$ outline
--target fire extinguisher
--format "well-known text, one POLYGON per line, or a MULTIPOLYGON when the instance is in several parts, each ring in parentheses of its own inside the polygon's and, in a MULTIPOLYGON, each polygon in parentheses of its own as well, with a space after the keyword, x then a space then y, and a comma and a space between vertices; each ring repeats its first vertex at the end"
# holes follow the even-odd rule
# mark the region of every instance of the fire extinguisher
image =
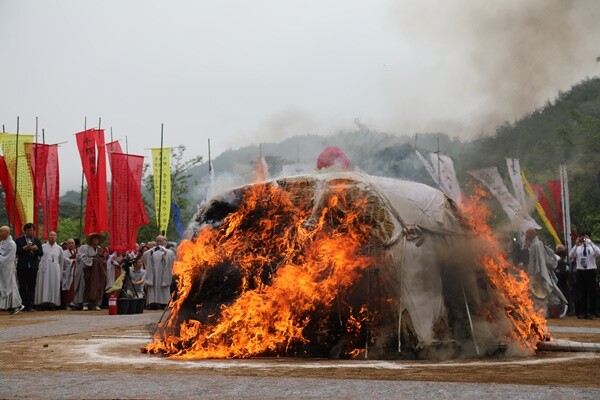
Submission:
POLYGON ((111 294, 111 295, 108 300, 108 309, 109 315, 117 315, 117 299, 114 294, 111 294))

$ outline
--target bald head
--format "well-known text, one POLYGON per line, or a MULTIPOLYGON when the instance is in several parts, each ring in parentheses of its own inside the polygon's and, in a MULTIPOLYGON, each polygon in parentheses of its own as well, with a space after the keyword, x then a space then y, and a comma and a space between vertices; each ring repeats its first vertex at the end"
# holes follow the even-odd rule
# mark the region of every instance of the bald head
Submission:
POLYGON ((165 246, 166 244, 166 240, 164 236, 162 235, 158 235, 155 240, 157 245, 161 246, 165 246))
POLYGON ((10 228, 7 226, 1 226, 0 229, 0 238, 1 240, 5 240, 10 234, 10 228))

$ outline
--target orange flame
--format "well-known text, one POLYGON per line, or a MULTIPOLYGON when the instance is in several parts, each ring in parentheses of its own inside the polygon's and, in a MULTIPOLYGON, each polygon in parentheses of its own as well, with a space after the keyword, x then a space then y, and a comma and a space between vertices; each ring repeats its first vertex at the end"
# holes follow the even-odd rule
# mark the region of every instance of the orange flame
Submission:
MULTIPOLYGON (((361 200, 349 205, 342 191, 331 194, 325 207, 320 211, 314 227, 305 226, 311 212, 304 204, 294 204, 289 194, 276 188, 274 184, 256 184, 246 192, 238 210, 228 215, 218 229, 204 228, 194 240, 185 242, 181 245, 173 272, 181 277, 178 289, 178 296, 162 337, 158 336, 146 349, 152 352, 161 352, 183 358, 215 358, 248 357, 261 354, 285 354, 291 344, 306 342, 303 332, 314 312, 330 309, 337 296, 357 279, 359 271, 372 264, 371 258, 359 252, 369 234, 369 227, 361 221, 361 212, 365 206, 361 200), (232 304, 222 304, 216 315, 208 317, 216 320, 214 324, 204 324, 194 319, 179 322, 178 316, 194 285, 193 277, 205 276, 212 269, 224 264, 237 265, 241 272, 241 282, 238 289, 239 295, 232 304)), ((352 331, 360 330, 360 320, 366 318, 364 314, 349 317, 346 329, 352 331)))
MULTIPOLYGON (((482 189, 476 186, 470 200, 463 203, 461 210, 466 219, 468 226, 475 236, 476 240, 481 240, 486 251, 480 260, 490 281, 498 296, 500 311, 504 313, 515 329, 508 331, 511 338, 521 344, 526 349, 534 350, 538 342, 548 337, 547 322, 543 315, 541 310, 536 310, 529 294, 529 279, 526 273, 511 264, 507 259, 506 254, 493 234, 491 227, 486 223, 491 213, 489 208, 485 206, 482 200, 488 194, 482 189)), ((493 321, 496 317, 496 310, 489 309, 488 314, 488 320, 493 321)))
MULTIPOLYGON (((360 197, 356 200, 340 187, 327 191, 320 207, 312 207, 310 200, 280 189, 273 183, 254 184, 244 190, 239 207, 228 215, 216 226, 205 225, 193 241, 185 241, 181 244, 173 271, 179 278, 177 293, 169 318, 145 350, 185 359, 222 358, 242 358, 260 355, 303 355, 303 345, 308 344, 309 331, 327 331, 318 317, 332 314, 334 307, 344 318, 340 320, 341 330, 347 339, 344 354, 349 357, 359 357, 365 350, 365 327, 381 317, 364 305, 355 308, 343 299, 369 266, 377 265, 377 253, 364 254, 373 231, 366 213, 367 201, 360 197), (210 277, 219 272, 221 287, 215 289, 220 300, 211 306, 206 299, 198 294, 211 289, 210 277)), ((509 331, 510 338, 531 350, 546 333, 546 321, 534 308, 528 296, 528 278, 510 264, 486 222, 490 211, 480 202, 484 191, 476 191, 474 198, 463 207, 462 211, 475 238, 483 242, 486 252, 480 259, 497 298, 485 313, 491 323, 501 314, 506 316, 515 327, 509 331)))

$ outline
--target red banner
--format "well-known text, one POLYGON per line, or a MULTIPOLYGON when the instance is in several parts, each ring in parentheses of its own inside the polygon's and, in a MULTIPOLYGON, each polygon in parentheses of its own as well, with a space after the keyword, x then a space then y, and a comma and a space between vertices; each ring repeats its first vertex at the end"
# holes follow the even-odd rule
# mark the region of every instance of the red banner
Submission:
POLYGON ((558 232, 558 229, 554 215, 551 205, 547 196, 541 185, 532 183, 530 184, 537 198, 539 203, 543 209, 546 215, 554 230, 558 232))
POLYGON ((25 143, 25 147, 26 155, 32 176, 34 197, 34 203, 33 218, 35 233, 36 237, 38 235, 39 217, 39 209, 42 202, 42 195, 44 182, 46 174, 46 169, 48 157, 49 145, 34 143, 25 143))
POLYGON ((9 220, 13 225, 12 237, 16 237, 20 235, 22 230, 22 224, 18 213, 15 213, 15 196, 14 190, 6 162, 3 156, 0 156, 0 180, 5 196, 5 207, 9 220))
POLYGON ((58 145, 50 145, 48 149, 48 154, 45 178, 43 188, 42 206, 44 218, 44 239, 48 239, 48 233, 52 231, 57 232, 58 228, 59 208, 59 191, 60 187, 59 172, 58 149, 58 145))
MULTIPOLYGON (((118 140, 116 140, 105 144, 106 150, 106 151, 108 154, 113 153, 124 153, 118 140)), ((109 160, 110 162, 110 157, 109 160)))
POLYGON ((131 155, 113 152, 109 154, 112 177, 111 187, 110 242, 111 247, 125 247, 130 250, 135 249, 138 230, 140 226, 146 225, 149 221, 142 199, 141 192, 141 184, 143 168, 143 156, 131 155))
POLYGON ((558 220, 558 225, 560 229, 560 235, 564 231, 563 220, 561 192, 562 192, 561 184, 559 180, 548 180, 548 185, 551 195, 553 199, 555 209, 558 220))
POLYGON ((77 143, 88 188, 86 203, 86 213, 84 231, 85 235, 95 232, 108 231, 108 216, 106 178, 106 166, 104 138, 104 130, 98 129, 90 129, 76 134, 77 143))

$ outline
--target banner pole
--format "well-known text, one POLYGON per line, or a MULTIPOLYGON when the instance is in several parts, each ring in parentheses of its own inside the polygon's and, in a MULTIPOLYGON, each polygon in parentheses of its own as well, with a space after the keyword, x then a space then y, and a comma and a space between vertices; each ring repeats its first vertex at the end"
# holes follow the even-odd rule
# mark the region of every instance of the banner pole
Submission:
MULTIPOLYGON (((47 174, 45 174, 44 177, 44 186, 46 190, 45 190, 44 194, 45 208, 43 208, 47 211, 44 213, 44 220, 43 218, 44 223, 44 227, 45 233, 47 238, 49 234, 49 220, 47 215, 45 214, 47 213, 49 209, 48 204, 48 193, 47 178, 47 174)), ((45 146, 45 129, 42 129, 42 142, 45 146)))
POLYGON ((37 192, 36 188, 37 178, 37 160, 38 149, 37 147, 39 134, 38 136, 39 129, 38 124, 38 118, 36 115, 35 122, 35 142, 33 146, 33 159, 32 164, 35 168, 32 168, 32 177, 33 181, 32 183, 34 208, 33 209, 34 229, 35 235, 39 237, 39 208, 37 200, 37 192))
MULTIPOLYGON (((129 233, 130 235, 130 222, 129 224, 130 219, 129 210, 130 212, 129 193, 130 189, 129 182, 129 177, 132 172, 130 166, 129 162, 128 143, 128 139, 125 135, 126 153, 127 170, 126 181, 126 202, 127 206, 126 211, 126 235, 128 246, 132 244, 128 242, 130 238, 129 233)), ((112 139, 112 127, 111 129, 111 141, 112 139)), ((137 242, 137 237, 136 240, 137 242)))
MULTIPOLYGON (((19 211, 18 209, 17 200, 18 191, 17 187, 18 183, 18 168, 19 154, 18 150, 19 140, 19 116, 17 116, 16 142, 15 146, 16 160, 14 170, 14 189, 13 187, 14 195, 14 209, 15 211, 13 215, 13 228, 16 221, 15 219, 19 211)), ((28 223, 25 220, 24 223, 28 223)), ((17 235, 16 231, 14 235, 17 235)))
POLYGON ((161 230, 161 220, 162 198, 162 184, 163 162, 163 130, 165 124, 161 123, 161 137, 160 150, 159 182, 159 190, 158 213, 158 223, 159 233, 164 236, 164 231, 161 230))
MULTIPOLYGON (((84 170, 82 169, 81 181, 80 198, 80 216, 79 231, 80 245, 81 243, 81 239, 83 235, 83 200, 84 178, 84 170)), ((87 117, 84 117, 84 131, 88 130, 87 129, 87 117)))

